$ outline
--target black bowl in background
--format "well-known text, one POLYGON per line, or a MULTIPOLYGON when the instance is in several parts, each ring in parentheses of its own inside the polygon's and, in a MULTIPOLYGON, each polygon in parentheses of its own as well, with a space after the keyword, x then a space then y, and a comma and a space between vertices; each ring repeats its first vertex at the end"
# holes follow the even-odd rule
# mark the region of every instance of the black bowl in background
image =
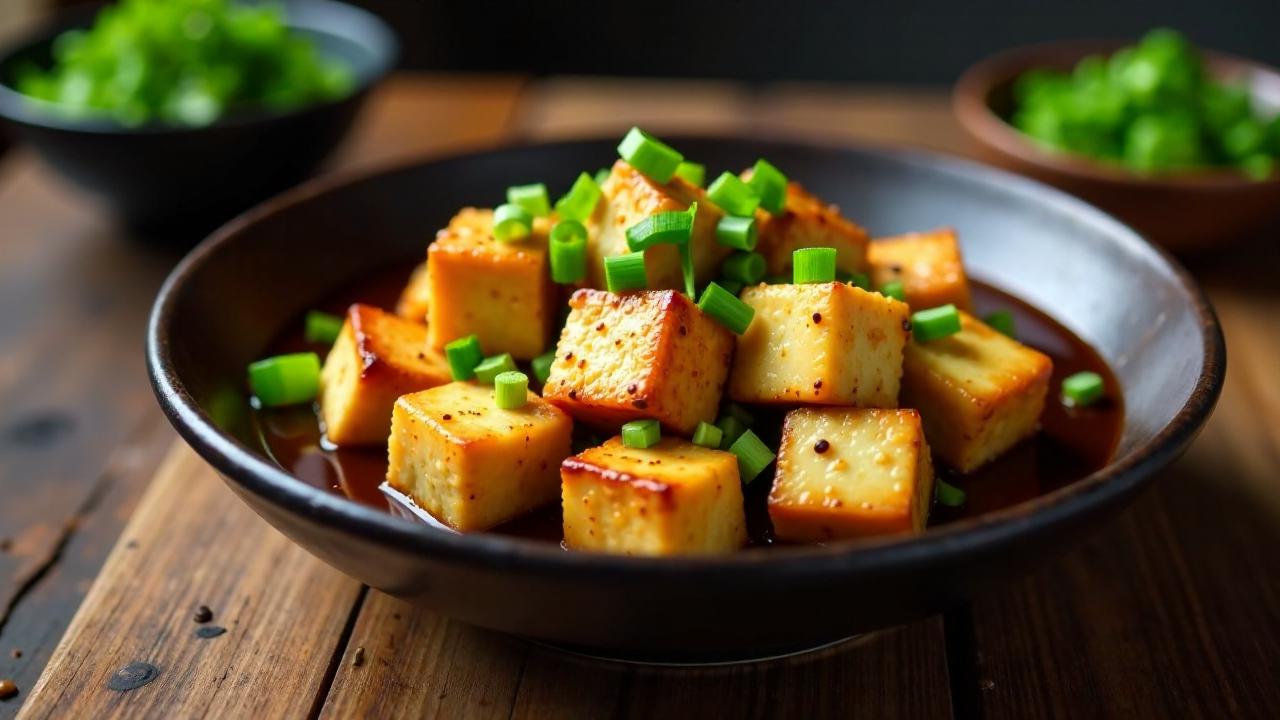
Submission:
POLYGON ((1185 447, 1211 412, 1225 374, 1225 348, 1213 310, 1184 271, 1128 228, 1079 200, 1028 180, 966 162, 924 154, 824 147, 789 142, 671 138, 685 153, 715 168, 742 168, 764 155, 880 235, 945 225, 958 227, 972 274, 1047 311, 1101 352, 1122 383, 1127 417, 1116 459, 1103 470, 1064 489, 1009 509, 929 530, 919 537, 747 551, 719 558, 637 558, 566 552, 555 544, 494 535, 454 535, 376 511, 297 480, 271 461, 252 432, 243 387, 244 369, 284 326, 316 301, 375 268, 422 258, 424 242, 462 205, 494 203, 515 178, 540 178, 553 187, 566 187, 582 169, 607 165, 614 157, 615 140, 515 147, 413 165, 356 179, 314 181, 237 219, 191 253, 171 275, 156 301, 148 332, 147 362, 158 400, 177 430, 259 514, 311 552, 363 582, 467 622, 612 656, 673 661, 714 661, 774 655, 937 612, 995 578, 1039 563, 1112 515, 1185 447))
POLYGON ((12 88, 15 68, 24 61, 49 66, 51 41, 64 30, 88 26, 95 12, 77 9, 0 54, 0 117, 7 121, 13 140, 28 142, 51 165, 82 188, 102 197, 130 226, 153 234, 180 230, 183 238, 213 227, 251 205, 302 180, 332 151, 351 125, 370 87, 391 71, 398 53, 398 42, 388 26, 369 12, 331 0, 286 0, 288 26, 312 38, 323 55, 344 60, 354 71, 357 86, 347 97, 286 112, 243 112, 231 114, 204 128, 188 128, 151 124, 131 129, 106 118, 67 118, 12 88))

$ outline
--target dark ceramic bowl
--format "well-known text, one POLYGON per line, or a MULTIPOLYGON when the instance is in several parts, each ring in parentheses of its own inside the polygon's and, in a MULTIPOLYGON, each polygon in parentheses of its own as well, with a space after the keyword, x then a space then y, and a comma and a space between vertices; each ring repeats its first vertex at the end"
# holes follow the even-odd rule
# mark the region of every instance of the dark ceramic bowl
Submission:
MULTIPOLYGON (((1140 175, 1081 156, 1051 151, 1036 144, 1007 122, 1013 111, 1012 83, 1025 72, 1035 68, 1069 69, 1087 55, 1112 53, 1133 41, 1100 40, 1059 42, 1013 49, 979 62, 962 75, 953 92, 953 106, 960 123, 979 146, 986 159, 1002 167, 1041 180, 1083 198, 1116 215, 1150 239, 1180 253, 1203 252, 1249 235, 1280 219, 1280 173, 1260 182, 1228 169, 1210 169, 1158 176, 1140 175)), ((1205 53, 1208 72, 1219 79, 1249 86, 1257 106, 1273 112, 1280 109, 1280 72, 1265 65, 1217 53, 1205 53)))
POLYGON ((50 45, 63 30, 88 26, 95 12, 77 9, 0 54, 0 115, 7 123, 13 140, 28 142, 48 163, 79 186, 99 196, 130 225, 148 231, 183 231, 179 237, 190 237, 193 230, 207 231, 249 206, 301 180, 325 158, 348 130, 370 87, 392 68, 399 48, 393 33, 380 19, 358 8, 329 0, 289 0, 285 3, 288 25, 314 40, 323 55, 343 60, 355 71, 356 89, 345 98, 278 113, 245 111, 231 114, 205 128, 183 128, 154 124, 129 129, 107 118, 75 119, 60 115, 12 88, 16 67, 28 61, 45 67, 51 62, 50 45))
POLYGON ((1044 308, 1100 351, 1122 381, 1127 418, 1118 455, 1106 469, 1067 488, 1011 509, 934 529, 916 538, 748 551, 721 558, 646 559, 564 552, 555 544, 494 535, 455 535, 391 516, 307 485, 269 460, 248 425, 243 372, 278 332, 317 300, 373 269, 422 257, 424 241, 462 205, 490 203, 515 178, 541 178, 553 187, 567 186, 581 169, 603 166, 613 160, 615 141, 590 141, 508 148, 418 164, 351 180, 328 179, 310 183, 243 216, 197 247, 171 275, 157 299, 148 332, 148 364, 158 401, 180 433, 262 517, 322 559, 367 584, 466 622, 610 656, 677 661, 708 661, 776 655, 935 613, 992 580, 1042 562, 1115 513, 1192 439, 1211 411, 1224 378, 1225 346, 1212 309, 1184 271, 1122 224, 1080 201, 1033 182, 970 163, 924 154, 815 146, 790 142, 673 137, 678 147, 712 167, 743 167, 764 155, 880 234, 953 224, 959 229, 974 276, 1044 308))

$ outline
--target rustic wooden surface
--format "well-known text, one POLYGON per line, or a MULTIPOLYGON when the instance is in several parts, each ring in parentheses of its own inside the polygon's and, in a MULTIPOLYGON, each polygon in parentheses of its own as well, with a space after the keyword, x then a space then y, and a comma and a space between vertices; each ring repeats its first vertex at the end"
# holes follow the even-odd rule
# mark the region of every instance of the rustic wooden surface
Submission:
MULTIPOLYGON (((1218 412, 1187 455, 1110 527, 1032 575, 992 589, 966 608, 815 657, 772 665, 690 673, 593 664, 450 621, 356 585, 295 548, 245 509, 191 453, 174 442, 146 387, 140 349, 148 302, 179 253, 133 242, 103 212, 18 148, 0 160, 0 376, 0 679, 15 679, 21 694, 0 704, 0 717, 124 716, 338 717, 386 715, 447 717, 752 716, 869 714, 895 717, 1270 716, 1280 701, 1280 388, 1273 378, 1280 363, 1280 252, 1274 236, 1194 263, 1227 327, 1231 371, 1218 412), (105 688, 111 674, 133 660, 155 663, 161 672, 152 684, 125 693, 105 688), (228 633, 197 640, 191 612, 203 602, 228 633)), ((333 166, 349 169, 518 138, 613 134, 634 122, 662 130, 784 133, 968 151, 941 92, 571 79, 528 82, 507 78, 402 77, 383 87, 333 166)))

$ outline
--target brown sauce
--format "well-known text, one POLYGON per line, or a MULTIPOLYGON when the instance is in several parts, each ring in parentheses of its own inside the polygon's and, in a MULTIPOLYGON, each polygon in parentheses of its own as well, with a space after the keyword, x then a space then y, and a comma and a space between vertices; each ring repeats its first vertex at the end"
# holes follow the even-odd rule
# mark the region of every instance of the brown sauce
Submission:
MULTIPOLYGON (((1000 308, 1012 311, 1020 340, 1052 357, 1054 367, 1050 393, 1041 422, 1041 431, 974 473, 962 476, 939 465, 938 477, 967 491, 967 503, 958 509, 934 504, 928 524, 934 526, 1012 506, 1068 485, 1102 468, 1110 461, 1120 438, 1124 413, 1116 379, 1100 356, 1088 345, 1044 313, 1011 296, 981 283, 973 283, 973 300, 978 316, 1000 308), (1111 396, 1088 408, 1070 410, 1057 400, 1056 390, 1063 378, 1086 369, 1101 374, 1111 396)), ((389 499, 379 490, 388 467, 385 448, 351 449, 324 449, 317 414, 311 406, 255 411, 255 424, 264 449, 279 465, 308 483, 391 513, 389 499)), ((350 303, 361 302, 392 309, 411 269, 406 267, 380 273, 319 303, 316 308, 340 315, 350 303)), ((771 475, 766 471, 745 489, 748 526, 753 545, 774 544, 766 507, 771 475)), ((490 532, 560 542, 561 536, 559 507, 551 507, 515 520, 490 532)), ((305 342, 300 318, 263 355, 312 350, 324 357, 327 348, 305 342)), ((755 407, 756 432, 773 447, 777 447, 783 411, 755 407)))

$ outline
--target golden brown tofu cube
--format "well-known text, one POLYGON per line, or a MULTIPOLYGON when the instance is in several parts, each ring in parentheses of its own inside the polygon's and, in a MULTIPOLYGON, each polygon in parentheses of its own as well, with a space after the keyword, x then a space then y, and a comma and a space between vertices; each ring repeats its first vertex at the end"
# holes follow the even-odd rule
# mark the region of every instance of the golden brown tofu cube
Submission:
POLYGON ((795 250, 810 247, 829 247, 837 249, 837 269, 850 273, 865 271, 868 234, 866 230, 842 216, 837 207, 825 203, 794 181, 788 184, 784 211, 774 216, 762 210, 756 212, 759 231, 758 251, 764 255, 768 273, 772 275, 789 275, 792 271, 792 255, 795 250))
POLYGON ((768 507, 776 538, 797 542, 820 542, 835 539, 922 532, 925 528, 933 489, 933 467, 919 412, 907 409, 803 408, 787 413, 768 507))
POLYGON ((328 440, 340 446, 385 444, 390 430, 392 406, 399 396, 450 382, 451 374, 446 359, 439 353, 429 350, 426 343, 426 329, 423 325, 371 306, 356 303, 349 308, 344 324, 326 359, 321 372, 319 402, 328 440))
POLYGON ((440 351, 450 341, 476 333, 486 355, 510 353, 517 359, 530 359, 545 352, 557 313, 556 288, 550 277, 547 254, 548 219, 537 218, 532 235, 520 241, 500 242, 492 236, 492 210, 468 208, 461 211, 430 247, 427 273, 429 289, 428 314, 428 339, 431 347, 440 351))
POLYGON ((744 289, 740 298, 755 309, 755 317, 746 332, 740 337, 727 393, 736 401, 754 403, 834 405, 868 407, 897 407, 903 351, 910 329, 907 304, 838 282, 800 285, 760 285, 744 289))
POLYGON ((399 316, 422 323, 426 323, 430 291, 427 270, 427 262, 425 261, 415 268, 410 277, 397 302, 396 312, 399 316))
POLYGON ((627 448, 617 437, 565 460, 561 466, 564 539, 569 549, 632 555, 655 556, 726 553, 740 548, 746 541, 746 522, 736 456, 729 453, 697 446, 683 440, 667 437, 648 449, 627 448))
POLYGON ((701 420, 710 421, 715 417, 735 344, 731 332, 703 313, 684 294, 669 290, 619 294, 586 289, 575 292, 570 300, 570 312, 560 338, 543 395, 578 420, 613 431, 628 420, 655 418, 669 431, 689 436, 701 420))
POLYGON ((877 288, 892 280, 902 280, 906 300, 913 310, 923 310, 951 303, 962 309, 970 309, 970 291, 955 230, 944 228, 928 232, 874 240, 870 246, 869 255, 872 278, 877 288))
POLYGON ((1051 358, 1004 335, 962 312, 962 332, 926 343, 910 342, 905 352, 902 405, 919 409, 929 441, 938 456, 960 472, 969 472, 991 460, 1036 431, 1045 400, 1052 369, 1051 358))
POLYGON ((489 529, 556 500, 559 492, 560 464, 571 452, 572 421, 566 414, 529 392, 528 404, 518 409, 500 409, 495 405, 493 387, 467 382, 456 382, 404 396, 395 402, 389 446, 388 483, 442 523, 463 533, 489 529))
MULTIPOLYGON (((637 171, 624 161, 618 160, 602 187, 603 199, 590 226, 588 249, 588 287, 606 288, 603 264, 604 258, 631 252, 626 242, 626 230, 649 216, 662 212, 687 210, 693 201, 699 204, 690 243, 695 274, 700 284, 718 276, 720 264, 733 251, 715 241, 715 228, 723 214, 706 199, 704 191, 679 177, 673 177, 667 184, 659 184, 637 171)), ((685 288, 679 249, 672 245, 659 245, 645 250, 646 271, 649 289, 681 289, 685 288)))

